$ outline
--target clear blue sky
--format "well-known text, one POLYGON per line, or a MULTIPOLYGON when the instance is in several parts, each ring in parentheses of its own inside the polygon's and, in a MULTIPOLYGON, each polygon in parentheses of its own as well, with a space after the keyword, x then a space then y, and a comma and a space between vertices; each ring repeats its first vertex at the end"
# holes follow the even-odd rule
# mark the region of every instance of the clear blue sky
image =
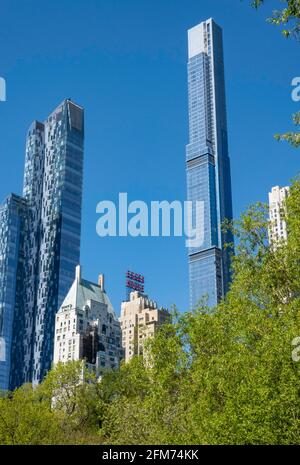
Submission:
POLYGON ((258 200, 266 201, 270 186, 287 184, 298 172, 300 164, 300 152, 273 140, 273 133, 291 128, 290 114, 300 109, 291 99, 291 79, 300 75, 299 44, 283 39, 277 29, 264 21, 272 7, 280 6, 278 1, 266 0, 266 5, 259 13, 249 8, 249 0, 102 0, 54 0, 47 2, 32 0, 1 0, 0 25, 0 75, 7 80, 7 103, 0 103, 0 198, 12 191, 21 193, 26 132, 33 119, 43 120, 64 98, 69 97, 85 107, 86 119, 85 162, 81 260, 86 278, 96 281, 98 273, 105 272, 107 290, 117 311, 125 295, 124 274, 128 268, 145 274, 148 294, 164 307, 176 303, 182 311, 188 307, 188 272, 184 239, 178 238, 99 238, 96 234, 96 204, 101 200, 115 200, 119 192, 128 192, 129 200, 184 200, 186 193, 185 162, 185 146, 188 137, 187 118, 187 79, 186 75, 187 47, 186 30, 211 16, 223 27, 224 37, 230 155, 232 166, 233 201, 235 218, 248 205, 258 200))

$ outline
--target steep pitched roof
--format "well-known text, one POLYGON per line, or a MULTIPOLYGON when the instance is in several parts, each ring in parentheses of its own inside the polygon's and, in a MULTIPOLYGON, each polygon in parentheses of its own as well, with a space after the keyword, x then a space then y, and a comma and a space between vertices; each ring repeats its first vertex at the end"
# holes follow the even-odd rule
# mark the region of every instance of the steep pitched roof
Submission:
POLYGON ((110 312, 115 319, 116 317, 113 307, 108 296, 105 291, 102 291, 101 287, 98 285, 83 279, 79 281, 76 277, 68 293, 63 302, 62 307, 69 305, 78 309, 82 310, 87 301, 91 300, 102 303, 107 305, 109 314, 110 312))

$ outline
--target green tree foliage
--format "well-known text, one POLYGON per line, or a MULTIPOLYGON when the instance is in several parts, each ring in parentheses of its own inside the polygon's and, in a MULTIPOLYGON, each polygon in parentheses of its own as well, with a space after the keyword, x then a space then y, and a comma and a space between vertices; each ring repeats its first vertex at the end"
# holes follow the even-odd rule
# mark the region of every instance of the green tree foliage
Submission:
POLYGON ((65 365, 59 364, 52 370, 41 384, 34 388, 28 384, 0 398, 0 444, 26 445, 31 444, 49 444, 100 443, 96 433, 99 427, 98 418, 98 397, 97 392, 99 386, 95 379, 83 366, 81 362, 71 362, 65 365))
MULTIPOLYGON (((293 147, 298 148, 300 145, 300 133, 298 132, 293 131, 285 134, 276 134, 275 137, 278 141, 286 141, 290 143, 293 147)), ((298 112, 293 115, 293 120, 294 124, 298 127, 300 126, 300 112, 298 112)))
POLYGON ((38 391, 32 389, 31 385, 25 385, 16 390, 13 394, 0 398, 0 443, 4 444, 21 445, 50 443, 51 444, 56 442, 58 430, 56 422, 50 408, 49 403, 40 398, 38 391))

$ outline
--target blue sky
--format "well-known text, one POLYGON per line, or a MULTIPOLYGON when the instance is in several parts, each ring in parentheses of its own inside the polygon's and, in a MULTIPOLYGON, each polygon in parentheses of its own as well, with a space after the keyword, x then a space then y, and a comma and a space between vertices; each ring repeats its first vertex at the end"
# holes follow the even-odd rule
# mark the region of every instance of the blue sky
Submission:
POLYGON ((270 186, 287 184, 299 171, 300 152, 273 140, 273 133, 291 129, 290 115, 300 108, 291 98, 291 79, 300 75, 299 60, 299 43, 283 39, 276 28, 266 23, 265 18, 280 2, 269 0, 259 12, 249 9, 249 0, 103 0, 54 0, 47 2, 32 0, 1 0, 0 33, 0 75, 7 81, 7 102, 0 104, 0 199, 12 191, 20 193, 22 188, 25 140, 26 132, 33 119, 43 120, 64 98, 69 97, 85 107, 86 117, 85 161, 81 259, 86 279, 96 280, 100 271, 106 274, 106 288, 117 311, 125 295, 125 270, 130 269, 145 274, 147 293, 161 305, 168 306, 175 303, 182 311, 188 308, 188 271, 184 238, 99 238, 96 234, 96 204, 102 200, 116 200, 119 192, 128 192, 129 200, 184 200, 186 193, 185 162, 185 146, 188 140, 186 63, 187 59, 187 29, 210 16, 223 27, 230 155, 231 159, 234 214, 235 218, 250 204, 258 200, 266 201, 270 186))

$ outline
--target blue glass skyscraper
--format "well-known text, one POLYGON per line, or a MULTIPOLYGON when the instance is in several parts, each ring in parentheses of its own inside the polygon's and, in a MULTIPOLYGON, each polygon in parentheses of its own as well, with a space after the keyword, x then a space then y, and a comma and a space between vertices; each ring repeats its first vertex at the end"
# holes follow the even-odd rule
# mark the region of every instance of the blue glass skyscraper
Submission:
POLYGON ((9 339, 6 335, 5 355, 6 365, 6 381, 0 384, 0 389, 13 389, 25 382, 40 382, 51 367, 53 352, 55 316, 73 281, 75 270, 80 260, 81 209, 82 197, 84 118, 83 108, 69 100, 64 100, 47 119, 44 123, 34 121, 28 131, 26 149, 23 197, 12 196, 10 202, 3 205, 1 212, 4 219, 1 223, 0 235, 15 238, 15 256, 11 259, 12 247, 3 251, 3 259, 0 264, 0 283, 9 281, 9 290, 5 293, 6 311, 0 311, 0 321, 3 314, 4 328, 8 326, 9 317, 11 331, 9 339), (17 222, 12 215, 15 211, 19 216, 18 230, 15 234, 12 224, 17 222), (8 207, 13 201, 18 204, 18 210, 8 207))
POLYGON ((210 19, 199 24, 188 31, 188 57, 189 123, 189 142, 186 153, 188 200, 193 201, 193 228, 196 224, 195 202, 200 201, 204 203, 204 223, 199 226, 204 228, 204 242, 199 246, 189 248, 189 270, 190 304, 194 308, 202 298, 206 298, 208 307, 214 307, 224 296, 228 290, 230 279, 230 249, 225 247, 225 243, 233 243, 232 234, 223 231, 222 224, 225 219, 232 220, 232 204, 230 162, 228 154, 227 126, 224 71, 222 29, 211 19, 210 19))
POLYGON ((11 193, 0 207, 0 390, 8 390, 10 386, 10 381, 12 358, 15 362, 18 358, 22 364, 22 346, 19 345, 12 350, 14 333, 23 334, 24 310, 24 301, 22 297, 22 285, 24 281, 24 246, 28 211, 26 201, 17 195, 11 193))

